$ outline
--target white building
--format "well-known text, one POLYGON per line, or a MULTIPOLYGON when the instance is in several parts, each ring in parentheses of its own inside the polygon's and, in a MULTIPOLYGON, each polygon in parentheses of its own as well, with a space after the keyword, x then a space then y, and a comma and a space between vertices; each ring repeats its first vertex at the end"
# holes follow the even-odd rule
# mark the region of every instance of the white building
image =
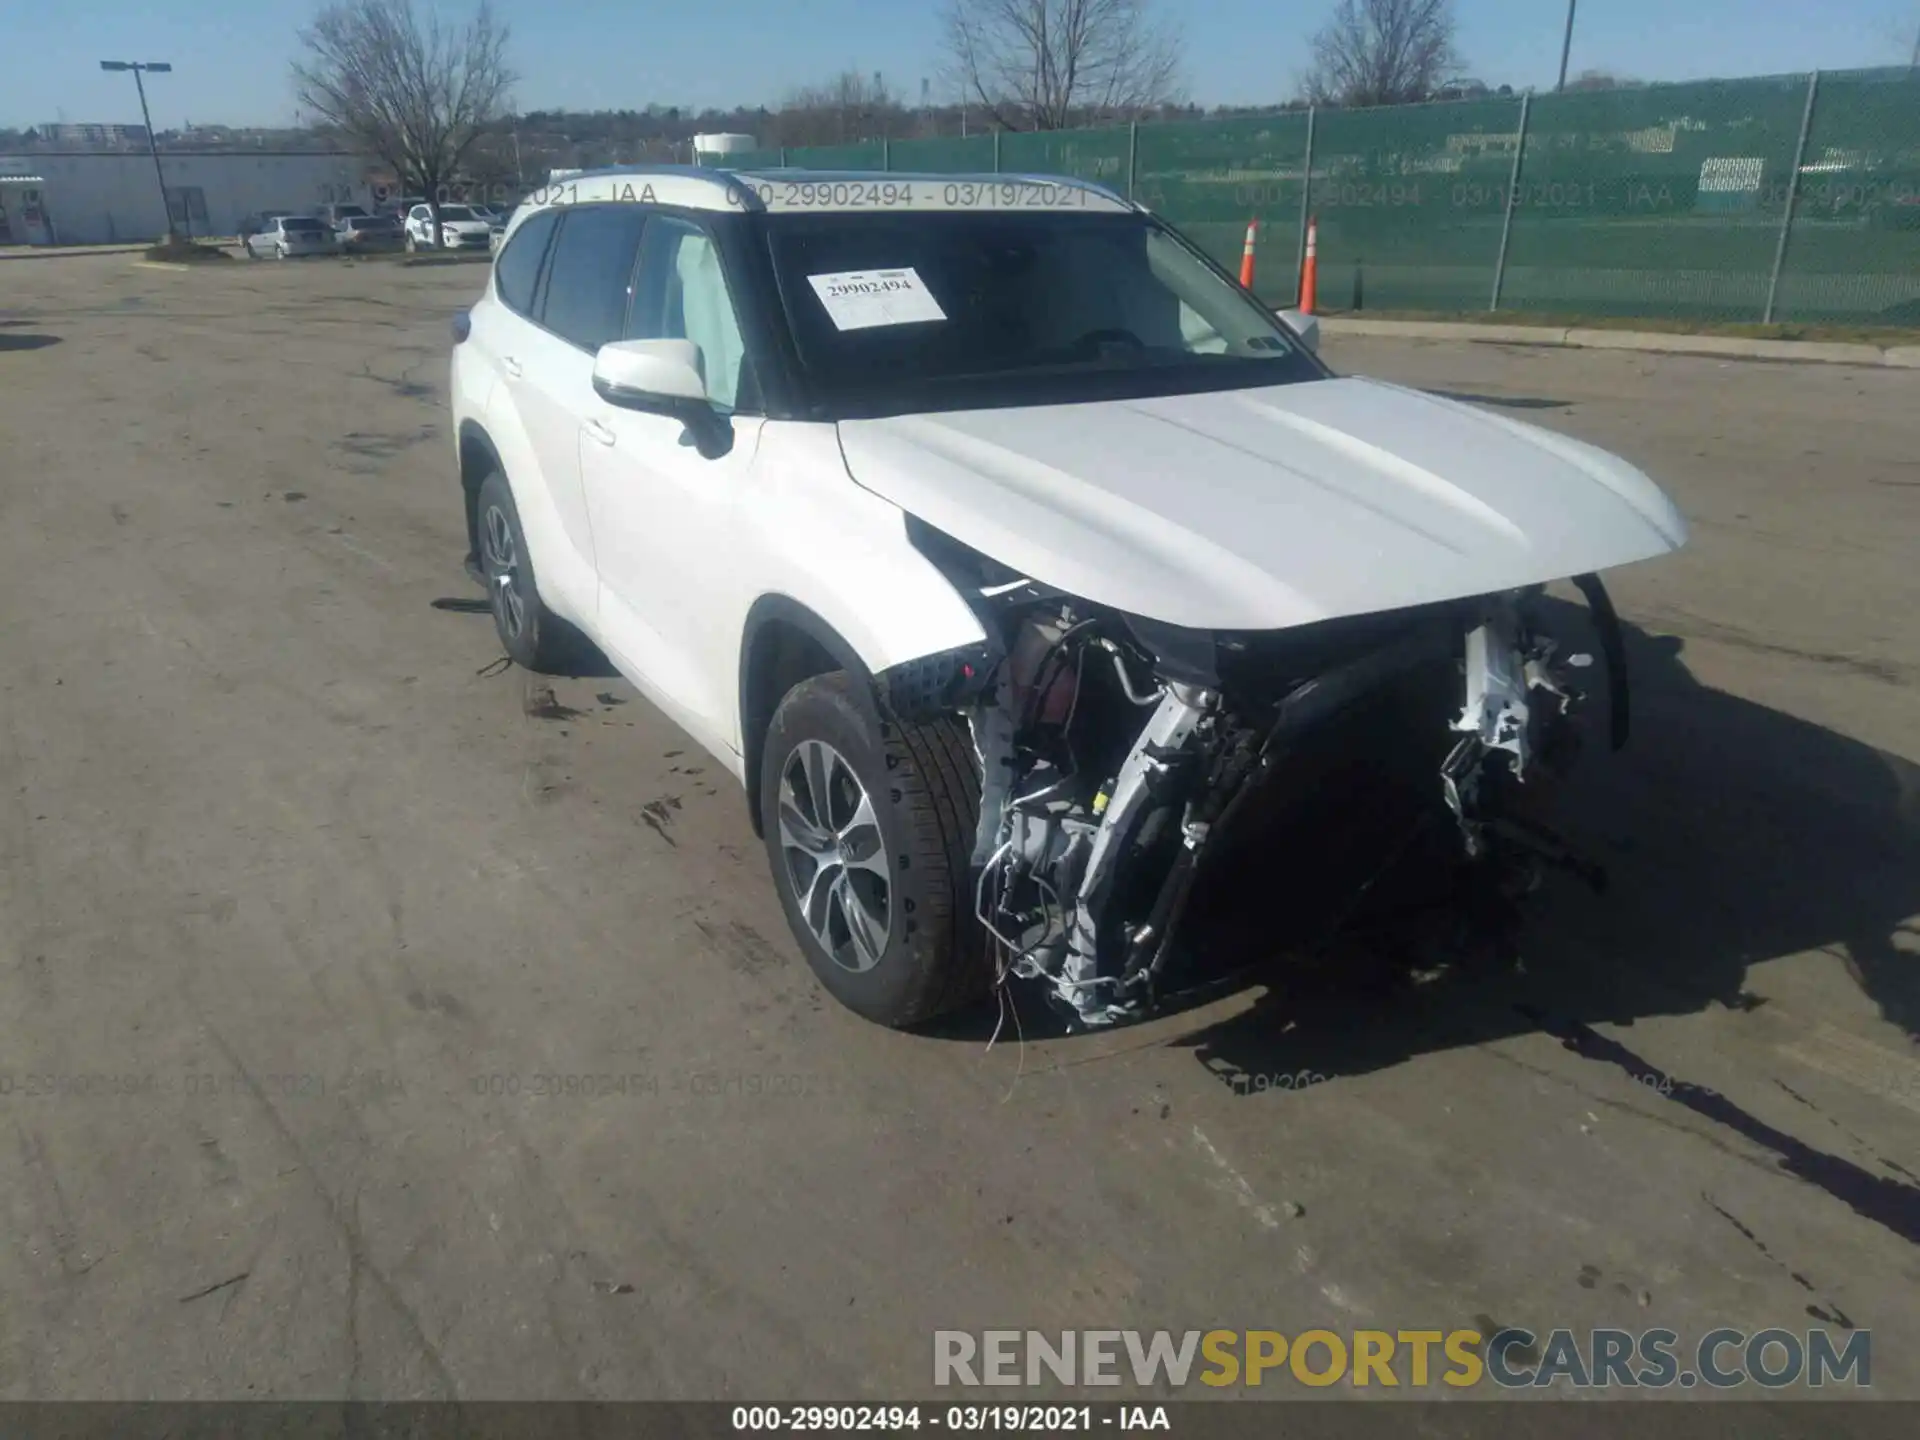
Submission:
POLYGON ((54 122, 41 124, 35 127, 41 142, 55 146, 81 148, 106 147, 121 147, 137 144, 144 147, 148 142, 148 131, 144 125, 54 122))
POLYGON ((756 149, 755 136, 736 133, 695 134, 692 140, 692 148, 696 164, 711 165, 723 165, 728 157, 756 149))
MULTIPOLYGON (((0 154, 0 243, 82 244, 154 241, 166 228, 152 154, 144 149, 0 154)), ((164 152, 159 156, 175 228, 195 236, 234 236, 243 217, 267 209, 306 211, 327 203, 357 203, 371 207, 383 172, 371 161, 346 153, 268 151, 164 152)))

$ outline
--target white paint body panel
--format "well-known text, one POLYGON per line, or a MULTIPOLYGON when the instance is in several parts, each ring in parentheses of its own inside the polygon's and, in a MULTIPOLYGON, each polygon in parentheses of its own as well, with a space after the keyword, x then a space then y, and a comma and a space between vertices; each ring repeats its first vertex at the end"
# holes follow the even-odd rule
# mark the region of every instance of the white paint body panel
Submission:
POLYGON ((1279 628, 1541 583, 1667 554, 1685 543, 1688 528, 1670 500, 1641 471, 1595 447, 1470 406, 1369 379, 1346 378, 1248 390, 1080 405, 1005 409, 847 422, 840 426, 850 469, 862 486, 1028 577, 1099 603, 1173 624, 1223 628, 1279 628))
POLYGON ((895 172, 722 171, 640 169, 630 171, 551 171, 549 182, 530 193, 509 219, 500 245, 531 215, 552 206, 598 203, 628 203, 723 211, 751 203, 770 213, 866 211, 915 212, 1045 210, 1122 213, 1138 208, 1104 188, 1066 177, 1013 175, 932 175, 895 172))
POLYGON ((470 313, 470 337, 453 351, 450 379, 455 435, 468 420, 486 432, 512 488, 543 601, 589 636, 629 681, 737 776, 745 777, 738 686, 747 621, 762 596, 776 596, 801 607, 842 637, 871 672, 984 639, 979 623, 953 588, 909 542, 900 509, 854 484, 847 472, 834 425, 735 418, 733 450, 714 461, 681 444, 679 422, 609 405, 591 388, 592 358, 501 307, 491 282, 470 313))
MULTIPOLYGON (((683 442, 678 421, 607 404, 592 388, 593 357, 502 307, 490 278, 451 366, 454 433, 470 421, 486 434, 514 493, 542 599, 596 642, 622 674, 739 777, 745 772, 739 690, 743 643, 754 608, 771 597, 810 613, 874 671, 985 639, 966 601, 906 537, 909 513, 1033 579, 1134 614, 1201 628, 1279 628, 1548 581, 1665 554, 1685 543, 1686 526, 1666 495, 1631 465, 1596 448, 1459 403, 1365 379, 1335 379, 1236 392, 831 423, 735 417, 731 452, 711 460, 683 442)), ((696 174, 595 175, 559 180, 516 211, 508 235, 544 206, 602 200, 725 208, 730 184, 696 174)))

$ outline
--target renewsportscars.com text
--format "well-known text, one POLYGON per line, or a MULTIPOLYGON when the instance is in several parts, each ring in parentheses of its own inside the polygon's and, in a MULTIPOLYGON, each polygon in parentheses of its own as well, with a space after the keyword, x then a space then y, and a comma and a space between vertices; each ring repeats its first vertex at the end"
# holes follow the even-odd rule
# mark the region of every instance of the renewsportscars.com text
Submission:
POLYGON ((1486 1334, 1476 1330, 1232 1331, 938 1331, 934 1338, 934 1384, 939 1387, 1101 1386, 1256 1387, 1282 1385, 1398 1388, 1498 1386, 1504 1388, 1626 1389, 1871 1386, 1871 1331, 1715 1329, 1690 1342, 1669 1329, 1556 1329, 1539 1334, 1515 1326, 1486 1334))

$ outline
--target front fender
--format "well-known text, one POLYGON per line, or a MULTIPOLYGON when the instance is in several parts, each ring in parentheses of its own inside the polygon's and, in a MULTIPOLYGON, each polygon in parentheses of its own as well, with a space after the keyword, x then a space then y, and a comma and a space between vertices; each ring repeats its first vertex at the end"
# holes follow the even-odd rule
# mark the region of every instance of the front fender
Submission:
POLYGON ((767 563, 748 609, 766 595, 779 595, 810 613, 839 636, 869 676, 910 660, 981 642, 987 637, 975 615, 953 584, 910 542, 903 510, 853 483, 831 424, 784 424, 779 427, 779 460, 766 467, 751 512, 767 563))
POLYGON ((903 511, 852 483, 833 426, 783 423, 766 427, 753 502, 741 512, 750 531, 742 548, 758 562, 746 568, 755 582, 736 593, 738 702, 733 733, 753 824, 759 830, 759 752, 774 710, 788 687, 824 670, 843 669, 861 681, 856 693, 873 706, 876 677, 908 662, 983 643, 987 635, 959 591, 912 543, 903 511))

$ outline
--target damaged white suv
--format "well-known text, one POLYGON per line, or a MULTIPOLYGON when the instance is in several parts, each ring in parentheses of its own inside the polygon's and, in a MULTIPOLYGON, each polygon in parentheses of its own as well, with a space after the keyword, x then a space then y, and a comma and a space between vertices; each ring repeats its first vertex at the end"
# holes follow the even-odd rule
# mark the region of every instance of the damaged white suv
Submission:
MULTIPOLYGON (((1462 868, 1513 879, 1553 851, 1521 804, 1564 753, 1591 656, 1560 650, 1535 622, 1547 582, 1574 579, 1596 614, 1608 671, 1620 666, 1619 630, 1594 572, 1678 550, 1687 528, 1662 490, 1625 462, 1584 444, 1431 394, 1332 373, 1301 338, 1175 231, 1106 188, 1062 179, 656 169, 581 173, 530 197, 511 220, 484 296, 455 323, 451 390, 470 551, 507 653, 525 668, 555 668, 582 634, 742 781, 796 940, 826 987, 860 1015, 904 1027, 961 1005, 1017 973, 1089 1026, 1143 1014, 1206 961, 1175 938, 1249 893, 1261 942, 1281 946, 1310 899, 1342 907, 1395 861, 1406 834, 1442 832, 1462 868)), ((1615 674, 1613 731, 1624 736, 1624 679, 1615 674)))

